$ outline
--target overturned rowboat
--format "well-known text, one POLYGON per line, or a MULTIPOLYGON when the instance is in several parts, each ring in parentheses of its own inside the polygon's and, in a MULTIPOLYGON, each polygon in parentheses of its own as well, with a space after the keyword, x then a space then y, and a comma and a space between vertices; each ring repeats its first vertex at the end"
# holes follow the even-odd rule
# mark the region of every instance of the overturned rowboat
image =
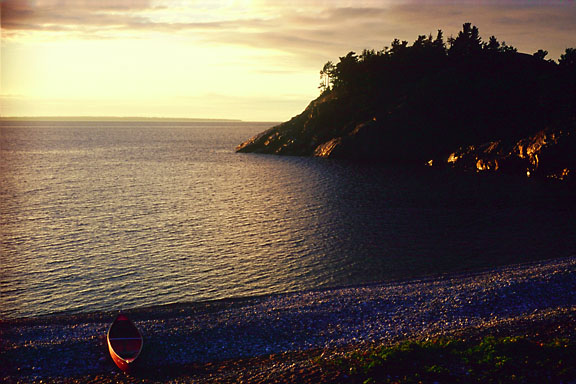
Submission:
POLYGON ((133 367, 134 363, 140 354, 143 346, 143 339, 140 332, 129 318, 121 312, 116 318, 110 327, 107 334, 107 342, 109 351, 112 358, 116 365, 124 372, 130 372, 133 367))

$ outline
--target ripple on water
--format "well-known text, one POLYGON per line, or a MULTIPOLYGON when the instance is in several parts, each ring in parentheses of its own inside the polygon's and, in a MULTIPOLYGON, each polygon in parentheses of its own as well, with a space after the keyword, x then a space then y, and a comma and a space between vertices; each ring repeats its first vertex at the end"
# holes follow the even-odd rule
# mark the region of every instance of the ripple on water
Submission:
POLYGON ((163 125, 148 123, 2 123, 0 139, 0 291, 0 317, 32 316, 63 311, 91 311, 282 292, 416 276, 540 258, 576 255, 576 215, 569 191, 558 185, 552 186, 520 179, 482 178, 415 169, 385 167, 309 158, 265 156, 233 153, 234 146, 269 125, 248 123, 163 125))

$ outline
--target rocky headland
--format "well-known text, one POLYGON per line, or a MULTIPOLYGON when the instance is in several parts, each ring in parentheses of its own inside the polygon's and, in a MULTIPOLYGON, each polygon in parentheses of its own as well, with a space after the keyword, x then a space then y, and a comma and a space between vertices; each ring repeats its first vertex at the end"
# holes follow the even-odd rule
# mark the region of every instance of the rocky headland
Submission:
POLYGON ((351 51, 336 64, 328 62, 321 72, 323 93, 299 115, 248 140, 237 147, 237 152, 243 152, 336 158, 393 163, 411 163, 453 167, 478 171, 496 171, 562 179, 573 179, 576 166, 576 87, 576 49, 568 48, 557 63, 545 58, 547 52, 540 50, 532 55, 519 52, 492 36, 488 42, 482 42, 476 27, 466 23, 457 37, 449 39, 449 49, 444 42, 441 30, 436 38, 421 36, 411 45, 395 40, 391 47, 378 52, 365 50, 360 56, 351 51))

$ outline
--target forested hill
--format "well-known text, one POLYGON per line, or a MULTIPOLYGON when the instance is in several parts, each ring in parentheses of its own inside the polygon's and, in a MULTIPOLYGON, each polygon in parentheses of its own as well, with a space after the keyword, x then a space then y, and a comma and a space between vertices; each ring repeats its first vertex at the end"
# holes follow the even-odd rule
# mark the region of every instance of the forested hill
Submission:
POLYGON ((540 50, 533 54, 518 53, 516 49, 492 36, 485 43, 476 27, 467 22, 457 36, 445 42, 441 30, 435 37, 422 35, 411 45, 404 41, 394 40, 390 47, 381 51, 365 50, 359 55, 351 51, 336 63, 328 62, 321 70, 321 94, 299 115, 252 138, 238 146, 237 151, 290 155, 330 157, 400 163, 415 163, 473 168, 480 171, 493 170, 561 178, 573 178, 576 171, 576 50, 569 47, 557 62, 546 59, 547 51, 540 50))

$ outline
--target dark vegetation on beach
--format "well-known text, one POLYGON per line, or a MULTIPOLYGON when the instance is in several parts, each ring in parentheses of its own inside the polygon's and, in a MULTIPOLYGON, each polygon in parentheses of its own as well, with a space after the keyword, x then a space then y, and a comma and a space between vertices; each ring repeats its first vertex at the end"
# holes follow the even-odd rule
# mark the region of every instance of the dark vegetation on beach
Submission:
POLYGON ((350 373, 350 382, 371 383, 503 383, 570 382, 576 378, 576 344, 568 339, 557 338, 550 340, 535 339, 522 336, 501 337, 487 336, 477 342, 454 337, 441 337, 423 341, 410 341, 391 346, 382 346, 365 351, 357 351, 349 353, 344 356, 325 363, 326 368, 350 373))
POLYGON ((480 171, 500 171, 565 179, 574 178, 576 159, 573 154, 576 150, 576 48, 568 48, 557 62, 546 59, 547 51, 539 50, 533 54, 520 53, 513 47, 491 36, 487 42, 480 37, 478 28, 467 22, 456 37, 450 37, 446 43, 441 30, 434 36, 419 35, 412 45, 397 39, 381 51, 365 50, 359 55, 352 51, 335 63, 327 62, 321 71, 321 95, 299 115, 254 137, 238 146, 237 151, 286 155, 313 156, 397 163, 410 163, 452 166, 480 171))

